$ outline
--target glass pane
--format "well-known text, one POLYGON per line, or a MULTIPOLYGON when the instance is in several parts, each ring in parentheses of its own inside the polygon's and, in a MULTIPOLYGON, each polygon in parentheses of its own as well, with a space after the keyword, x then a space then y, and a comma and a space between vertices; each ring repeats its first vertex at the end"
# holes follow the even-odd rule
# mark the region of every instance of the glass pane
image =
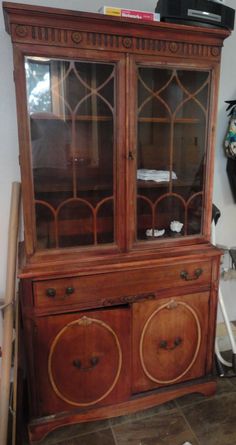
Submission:
POLYGON ((158 240, 168 237, 179 237, 202 233, 204 180, 206 143, 206 133, 209 92, 209 72, 171 69, 139 67, 138 71, 137 150, 137 240, 158 240))
POLYGON ((31 57, 26 57, 25 60, 29 121, 31 136, 32 164, 35 204, 37 243, 38 249, 94 245, 115 242, 114 225, 114 134, 115 102, 114 98, 115 84, 115 64, 69 61, 31 57))

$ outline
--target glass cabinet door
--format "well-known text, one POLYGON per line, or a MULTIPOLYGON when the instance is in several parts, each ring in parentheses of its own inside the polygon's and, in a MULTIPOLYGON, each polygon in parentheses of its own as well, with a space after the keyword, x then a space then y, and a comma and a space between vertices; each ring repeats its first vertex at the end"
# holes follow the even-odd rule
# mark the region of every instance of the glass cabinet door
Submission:
POLYGON ((116 65, 111 63, 96 63, 85 61, 73 61, 31 57, 25 57, 25 65, 29 122, 31 137, 31 151, 37 243, 37 249, 43 249, 78 246, 92 246, 116 242, 114 223, 115 204, 114 139, 115 100, 114 98, 116 65))
POLYGON ((137 181, 136 240, 160 240, 166 238, 201 234, 203 229, 203 210, 204 180, 206 157, 206 144, 210 73, 206 71, 150 67, 139 66, 138 70, 137 113, 137 181))

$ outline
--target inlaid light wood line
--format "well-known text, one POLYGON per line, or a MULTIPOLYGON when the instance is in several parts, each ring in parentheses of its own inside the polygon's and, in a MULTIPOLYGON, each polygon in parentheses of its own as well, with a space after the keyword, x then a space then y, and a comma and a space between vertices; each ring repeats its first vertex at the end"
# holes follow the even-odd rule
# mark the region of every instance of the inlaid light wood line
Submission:
MULTIPOLYGON (((201 341, 201 328, 199 320, 196 311, 189 305, 181 301, 171 300, 157 308, 151 315, 147 320, 145 324, 141 335, 139 351, 141 363, 144 372, 149 379, 161 385, 166 384, 171 384, 176 382, 185 376, 190 369, 191 369, 195 362, 199 352, 201 341), (182 306, 191 313, 194 319, 197 329, 197 343, 195 352, 191 361, 185 370, 181 374, 176 377, 172 379, 166 380, 160 380, 151 375, 146 366, 144 361, 143 354, 143 344, 145 335, 149 324, 156 315, 164 309, 173 310, 178 306, 182 306), (177 306, 170 308, 170 305, 173 301, 177 306)), ((171 353, 171 351, 167 351, 167 353, 171 353)))
POLYGON ((56 336, 53 341, 50 350, 48 361, 48 373, 51 385, 52 385, 53 389, 59 398, 63 400, 67 403, 71 405, 76 406, 87 407, 95 404, 101 401, 107 397, 111 393, 115 386, 119 378, 121 370, 122 364, 122 352, 118 337, 113 329, 108 325, 99 319, 91 318, 83 316, 83 317, 67 324, 56 336), (54 380, 52 368, 53 353, 57 344, 60 340, 62 336, 67 329, 79 326, 85 327, 90 325, 94 323, 102 327, 108 331, 112 336, 114 340, 118 353, 118 362, 117 371, 114 379, 111 385, 108 389, 103 395, 96 399, 90 402, 84 403, 76 402, 65 397, 62 393, 58 388, 54 380))

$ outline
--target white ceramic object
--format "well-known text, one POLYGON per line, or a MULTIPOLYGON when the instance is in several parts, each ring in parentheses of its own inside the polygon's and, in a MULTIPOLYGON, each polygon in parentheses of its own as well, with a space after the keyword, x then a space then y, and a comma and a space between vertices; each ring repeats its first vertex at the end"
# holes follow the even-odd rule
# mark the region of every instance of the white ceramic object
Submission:
POLYGON ((156 237, 160 237, 164 235, 165 231, 165 229, 160 230, 154 229, 156 230, 151 229, 147 229, 146 232, 146 236, 148 236, 152 237, 152 236, 156 237))
POLYGON ((174 222, 173 220, 170 224, 170 228, 172 232, 175 232, 180 233, 182 229, 183 225, 183 223, 174 220, 174 222))

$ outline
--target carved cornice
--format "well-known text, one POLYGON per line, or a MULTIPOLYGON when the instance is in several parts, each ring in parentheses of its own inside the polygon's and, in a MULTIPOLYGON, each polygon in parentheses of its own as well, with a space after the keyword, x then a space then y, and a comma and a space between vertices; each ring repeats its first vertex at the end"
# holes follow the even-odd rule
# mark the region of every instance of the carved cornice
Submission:
POLYGON ((149 54, 156 54, 189 58, 193 57, 218 60, 220 56, 221 50, 220 46, 176 41, 172 41, 156 38, 148 38, 136 36, 122 35, 107 33, 68 29, 62 29, 54 27, 17 24, 13 24, 11 31, 12 38, 14 42, 31 43, 53 46, 103 50, 112 51, 149 54))

